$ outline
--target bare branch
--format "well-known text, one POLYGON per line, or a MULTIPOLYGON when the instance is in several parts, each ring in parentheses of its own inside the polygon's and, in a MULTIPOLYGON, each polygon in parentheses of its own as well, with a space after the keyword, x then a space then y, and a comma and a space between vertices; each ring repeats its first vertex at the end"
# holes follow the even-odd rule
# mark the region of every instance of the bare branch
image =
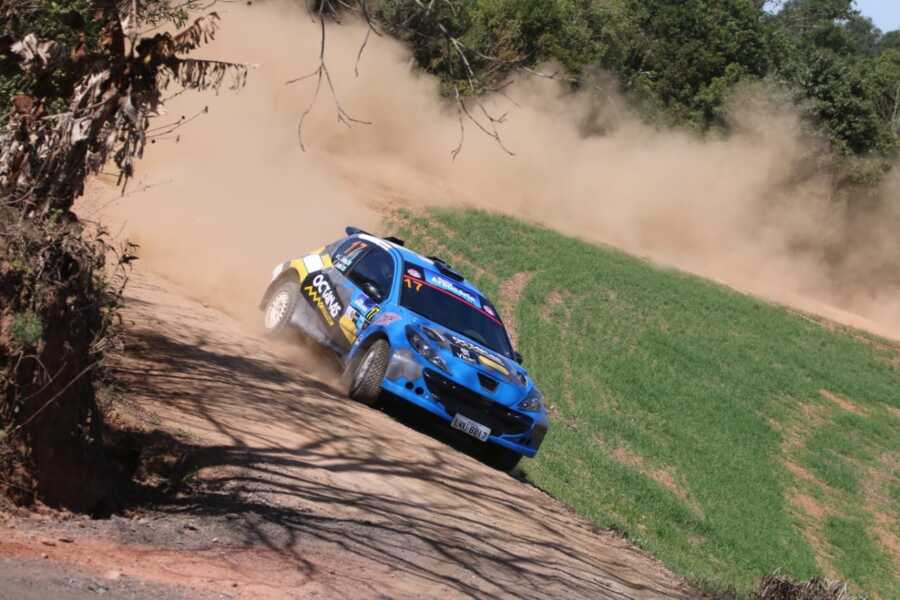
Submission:
POLYGON ((464 143, 465 131, 462 104, 462 100, 460 96, 458 88, 454 88, 456 102, 457 104, 457 112, 459 127, 459 137, 457 145, 451 152, 451 159, 453 162, 460 152, 464 143))
POLYGON ((490 137, 510 156, 516 155, 505 146, 499 133, 496 128, 496 124, 501 124, 505 121, 506 113, 497 118, 490 115, 481 102, 476 103, 488 122, 488 126, 483 125, 469 110, 464 99, 459 95, 457 90, 457 99, 459 108, 471 122, 477 126, 484 134, 490 137))
POLYGON ((364 39, 359 49, 354 67, 354 72, 356 77, 359 78, 359 65, 360 61, 369 39, 370 34, 372 30, 370 27, 366 32, 364 39))
MULTIPOLYGON (((340 102, 326 62, 326 38, 325 11, 326 5, 333 12, 334 8, 329 1, 325 0, 320 6, 317 14, 320 27, 320 43, 319 64, 311 73, 287 81, 286 84, 292 84, 316 77, 316 84, 312 99, 301 115, 298 124, 298 140, 302 151, 306 151, 306 147, 303 140, 303 126, 307 117, 314 108, 320 92, 323 79, 326 81, 335 107, 338 122, 350 128, 352 123, 371 125, 371 123, 351 116, 343 107, 340 102)), ((357 66, 368 39, 370 31, 375 28, 370 28, 357 56, 357 66)))

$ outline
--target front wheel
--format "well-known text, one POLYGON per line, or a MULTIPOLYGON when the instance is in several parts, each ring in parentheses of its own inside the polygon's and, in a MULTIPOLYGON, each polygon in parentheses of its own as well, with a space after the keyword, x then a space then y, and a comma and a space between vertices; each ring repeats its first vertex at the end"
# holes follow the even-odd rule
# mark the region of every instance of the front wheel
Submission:
POLYGON ((523 456, 504 447, 493 444, 485 449, 485 462, 490 466, 496 469, 507 473, 512 471, 519 463, 523 456))
POLYGON ((264 329, 267 334, 273 335, 283 332, 289 325, 300 295, 301 285, 295 281, 285 281, 270 294, 264 310, 264 329))
POLYGON ((380 339, 374 342, 365 352, 359 360, 351 373, 352 377, 349 394, 352 399, 371 406, 377 403, 381 393, 381 384, 387 369, 390 352, 390 348, 387 341, 380 339))

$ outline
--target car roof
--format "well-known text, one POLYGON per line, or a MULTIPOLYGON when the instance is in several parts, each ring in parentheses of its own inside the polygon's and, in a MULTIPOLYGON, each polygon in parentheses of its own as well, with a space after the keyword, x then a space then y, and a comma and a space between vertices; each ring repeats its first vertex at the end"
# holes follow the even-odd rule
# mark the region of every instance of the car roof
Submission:
MULTIPOLYGON (((367 233, 356 234, 361 238, 376 244, 382 248, 391 252, 398 258, 421 268, 428 268, 433 270, 442 275, 447 276, 442 274, 433 260, 404 246, 367 233)), ((461 281, 454 279, 455 283, 460 284, 477 293, 483 298, 487 299, 490 304, 493 304, 490 300, 476 285, 464 277, 461 281)))

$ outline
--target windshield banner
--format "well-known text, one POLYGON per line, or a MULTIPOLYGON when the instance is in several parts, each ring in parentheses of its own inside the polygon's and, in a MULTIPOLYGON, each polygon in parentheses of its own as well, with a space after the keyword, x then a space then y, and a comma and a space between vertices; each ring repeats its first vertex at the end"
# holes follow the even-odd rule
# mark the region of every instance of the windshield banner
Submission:
POLYGON ((480 302, 476 294, 466 288, 443 276, 426 269, 425 272, 425 281, 430 285, 448 292, 462 299, 477 308, 481 308, 480 302))

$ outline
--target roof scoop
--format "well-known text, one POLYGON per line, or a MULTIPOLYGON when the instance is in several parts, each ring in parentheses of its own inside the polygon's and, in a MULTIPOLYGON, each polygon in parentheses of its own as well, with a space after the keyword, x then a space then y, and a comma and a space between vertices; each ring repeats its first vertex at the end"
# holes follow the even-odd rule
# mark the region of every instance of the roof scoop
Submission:
POLYGON ((380 237, 384 240, 400 246, 405 246, 405 241, 401 239, 394 236, 376 236, 366 231, 356 227, 352 226, 347 226, 345 229, 345 233, 349 236, 361 234, 369 235, 375 237, 380 237))
POLYGON ((454 269, 445 261, 439 257, 429 256, 428 258, 432 261, 439 272, 457 281, 464 281, 464 276, 454 269))

